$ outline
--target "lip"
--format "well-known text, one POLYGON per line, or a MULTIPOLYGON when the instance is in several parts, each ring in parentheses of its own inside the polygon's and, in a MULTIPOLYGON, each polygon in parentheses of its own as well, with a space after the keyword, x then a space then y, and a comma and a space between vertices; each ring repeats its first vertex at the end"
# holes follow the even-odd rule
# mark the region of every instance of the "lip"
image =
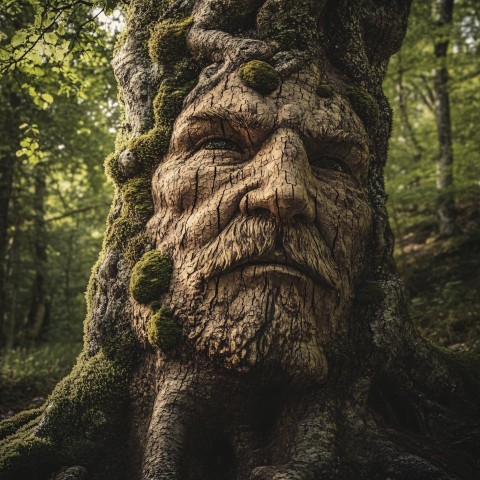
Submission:
POLYGON ((256 258, 240 263, 236 265, 225 273, 241 269, 246 273, 250 273, 251 270, 259 270, 260 273, 267 274, 272 273, 284 275, 300 279, 306 279, 312 281, 316 284, 320 284, 332 289, 335 288, 326 278, 317 274, 308 267, 285 259, 285 255, 278 252, 275 252, 272 256, 256 258))

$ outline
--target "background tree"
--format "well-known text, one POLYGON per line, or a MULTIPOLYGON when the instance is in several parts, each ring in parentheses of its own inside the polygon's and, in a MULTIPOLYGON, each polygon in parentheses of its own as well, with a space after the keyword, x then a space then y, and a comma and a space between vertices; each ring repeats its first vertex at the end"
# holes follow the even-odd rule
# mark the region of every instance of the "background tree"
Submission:
MULTIPOLYGON (((94 20, 103 11, 86 2, 26 2, 3 2, 0 65, 3 75, 1 86, 5 139, 2 161, 4 187, 2 191, 2 234, 1 239, 2 263, 0 296, 2 341, 11 347, 23 339, 36 340, 46 331, 49 311, 53 308, 53 318, 58 318, 63 302, 55 291, 55 286, 64 282, 59 271, 62 249, 58 249, 59 237, 74 233, 68 230, 68 216, 89 216, 93 222, 82 235, 86 242, 92 231, 102 231, 102 224, 92 213, 97 207, 106 211, 109 195, 102 171, 103 158, 113 143, 113 132, 109 132, 110 124, 104 113, 113 114, 114 106, 110 99, 116 90, 106 54, 112 43, 111 35, 94 20), (79 179, 75 192, 66 192, 73 178, 79 179), (86 134, 90 137, 90 148, 84 146, 86 134), (6 303, 5 298, 15 299, 6 303)), ((72 285, 70 272, 68 289, 73 288, 78 292, 73 320, 85 315, 80 294, 84 290, 85 273, 72 285)), ((97 245, 77 258, 91 264, 99 245, 97 233, 97 245)), ((71 307, 70 295, 67 304, 71 307)), ((72 254, 67 261, 72 262, 72 254)))
MULTIPOLYGON (((401 52, 393 57, 385 85, 385 89, 397 113, 391 145, 391 160, 387 166, 386 177, 390 195, 401 216, 405 202, 418 206, 415 210, 410 208, 406 217, 412 222, 429 221, 436 214, 439 233, 444 231, 438 219, 446 214, 435 213, 428 206, 436 202, 440 209, 444 198, 452 207, 455 196, 460 204, 478 197, 478 189, 474 180, 478 175, 478 146, 474 137, 469 136, 474 124, 468 110, 479 101, 476 95, 478 78, 478 70, 475 66, 478 56, 478 9, 470 1, 458 1, 449 5, 451 20, 438 26, 439 7, 445 8, 446 2, 423 2, 413 3, 408 32, 401 52), (455 152, 455 162, 448 169, 451 182, 448 187, 437 188, 436 184, 445 184, 438 162, 443 152, 448 152, 451 161, 455 152), (446 107, 439 108, 439 104, 445 105, 450 96, 450 119, 445 118, 446 107), (443 141, 443 148, 440 139, 451 138, 452 143, 450 147, 443 141), (430 146, 435 144, 439 145, 437 151, 430 146), (439 87, 443 93, 438 92, 439 87)), ((444 218, 449 218, 447 230, 452 230, 453 218, 450 214, 444 218)))
MULTIPOLYGON (((2 424, 2 478, 29 478, 32 474, 48 476, 63 465, 86 465, 93 478, 133 478, 143 469, 142 478, 196 478, 357 478, 382 478, 393 473, 398 478, 474 478, 478 437, 472 418, 478 414, 478 371, 474 369, 474 358, 448 353, 421 339, 408 316, 402 288, 392 264, 393 239, 387 223, 382 177, 392 116, 380 87, 388 59, 399 47, 406 27, 407 7, 404 2, 279 2, 133 2, 129 6, 127 29, 115 63, 125 105, 125 124, 107 168, 116 185, 116 195, 109 217, 104 249, 91 278, 84 350, 73 372, 60 383, 44 407, 22 414, 2 424), (198 101, 229 75, 242 78, 246 86, 266 96, 291 78, 305 79, 300 67, 313 58, 322 66, 326 81, 313 69, 311 77, 318 75, 317 97, 357 113, 353 118, 362 119, 369 143, 368 204, 372 212, 372 232, 362 270, 366 274, 355 290, 355 301, 344 330, 327 342, 325 353, 330 370, 322 385, 293 386, 283 380, 260 384, 257 375, 225 372, 224 365, 195 350, 187 338, 177 344, 179 325, 186 334, 190 327, 158 304, 159 293, 137 288, 144 280, 158 282, 169 276, 163 253, 147 250, 152 239, 144 229, 153 212, 150 189, 152 174, 168 148, 173 122, 182 109, 198 101), (250 438, 242 418, 223 423, 234 412, 244 413, 244 408, 266 420, 250 438), (195 436, 177 436, 186 420, 195 436), (146 341, 142 315, 149 321, 148 345, 146 341), (266 456, 263 468, 252 452, 266 456), (269 450, 270 440, 279 448, 269 450), (129 282, 135 301, 129 297, 129 282), (162 275, 144 276, 150 271, 162 275)), ((346 174, 346 168, 336 160, 321 158, 320 169, 346 174)), ((80 478, 86 471, 78 466, 69 472, 80 478)), ((165 181, 156 173, 155 182, 165 181)))

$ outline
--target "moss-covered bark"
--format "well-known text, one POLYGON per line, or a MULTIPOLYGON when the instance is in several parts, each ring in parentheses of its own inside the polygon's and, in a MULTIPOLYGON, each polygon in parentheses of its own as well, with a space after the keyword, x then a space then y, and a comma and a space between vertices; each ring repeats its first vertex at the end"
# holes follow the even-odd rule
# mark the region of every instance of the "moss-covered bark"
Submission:
MULTIPOLYGON (((102 253, 93 271, 87 294, 88 311, 84 349, 72 373, 60 383, 41 409, 23 413, 0 425, 0 479, 50 478, 67 467, 77 466, 56 478, 87 478, 198 479, 389 478, 402 479, 476 478, 479 440, 475 424, 479 409, 478 359, 442 351, 421 338, 408 315, 406 301, 392 261, 393 241, 386 214, 383 172, 391 126, 391 111, 380 87, 389 57, 399 48, 406 28, 408 2, 351 1, 223 0, 174 1, 136 0, 129 3, 126 28, 113 63, 121 89, 124 121, 115 151, 106 161, 106 170, 116 187, 102 253), (275 341, 287 359, 278 358, 279 369, 262 367, 261 361, 248 370, 244 358, 235 358, 236 344, 249 327, 240 313, 234 325, 217 317, 218 333, 204 340, 210 349, 201 350, 201 322, 192 311, 182 314, 183 304, 170 309, 171 281, 188 291, 196 277, 187 270, 179 272, 178 256, 172 259, 163 226, 180 230, 176 242, 199 242, 207 229, 229 230, 219 202, 217 224, 206 223, 193 233, 163 212, 194 216, 210 181, 215 188, 217 170, 207 178, 199 178, 208 161, 201 162, 190 186, 176 176, 175 165, 186 165, 202 145, 206 151, 227 151, 230 159, 247 151, 235 135, 207 136, 193 145, 191 155, 180 156, 181 138, 194 138, 196 125, 178 114, 195 110, 203 101, 210 104, 200 120, 213 123, 219 114, 221 127, 249 120, 244 137, 256 145, 257 171, 267 170, 269 157, 288 163, 290 152, 322 172, 325 188, 336 200, 324 210, 305 209, 294 195, 261 204, 258 195, 232 206, 232 196, 224 209, 248 217, 264 217, 267 210, 284 219, 290 208, 297 209, 287 222, 315 222, 341 205, 349 215, 331 219, 332 229, 325 229, 323 240, 345 271, 326 270, 327 257, 319 260, 320 284, 345 283, 345 298, 325 297, 325 310, 345 308, 348 313, 323 329, 316 381, 296 370, 285 376, 281 363, 310 357, 301 350, 314 347, 301 341, 303 330, 275 341), (319 107, 320 144, 352 142, 352 148, 369 152, 348 164, 336 154, 302 156, 304 144, 296 140, 307 120, 299 122, 298 106, 284 103, 294 97, 300 105, 305 96, 312 99, 310 112, 299 112, 308 120, 319 107), (282 133, 274 137, 275 121, 266 128, 267 116, 261 117, 262 110, 277 103, 283 108, 282 133), (360 242, 362 248, 354 270, 341 263, 360 242), (237 108, 228 90, 257 100, 237 108), (257 152, 270 142, 285 146, 286 153, 273 147, 269 155, 257 152), (355 172, 360 186, 338 181, 355 172), (352 229, 366 232, 361 241, 347 235, 352 229), (233 345, 217 345, 214 339, 231 337, 233 345), (337 224, 352 221, 343 238, 337 224), (182 187, 180 198, 167 196, 178 186, 182 187), (167 155, 173 170, 161 169, 167 155), (292 353, 284 343, 303 346, 292 353), (221 362, 224 351, 233 352, 227 361, 221 362)), ((216 317, 214 301, 199 307, 205 318, 216 317)), ((200 258, 217 268, 228 261, 219 254, 217 259, 200 258)), ((230 184, 244 180, 241 174, 231 174, 230 184)), ((249 346, 248 358, 262 357, 249 346)), ((258 253, 262 243, 253 241, 252 251, 258 253)), ((295 305, 284 303, 294 313, 295 305)))

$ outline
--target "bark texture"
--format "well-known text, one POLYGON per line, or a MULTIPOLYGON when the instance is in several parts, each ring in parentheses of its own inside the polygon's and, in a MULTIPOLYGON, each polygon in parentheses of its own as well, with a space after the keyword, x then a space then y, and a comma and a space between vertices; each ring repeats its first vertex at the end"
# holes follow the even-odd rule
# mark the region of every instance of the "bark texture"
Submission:
POLYGON ((74 371, 58 385, 42 410, 26 412, 4 424, 0 479, 47 478, 65 466, 73 467, 57 475, 62 478, 170 480, 231 479, 475 479, 478 459, 478 359, 445 352, 421 338, 409 317, 403 291, 392 261, 393 240, 386 215, 383 173, 392 114, 380 87, 389 57, 399 48, 406 29, 408 1, 183 0, 174 2, 137 0, 130 3, 127 27, 114 62, 125 108, 124 128, 106 168, 118 188, 109 217, 104 249, 92 274, 88 293, 89 311, 85 329, 85 348, 74 371))

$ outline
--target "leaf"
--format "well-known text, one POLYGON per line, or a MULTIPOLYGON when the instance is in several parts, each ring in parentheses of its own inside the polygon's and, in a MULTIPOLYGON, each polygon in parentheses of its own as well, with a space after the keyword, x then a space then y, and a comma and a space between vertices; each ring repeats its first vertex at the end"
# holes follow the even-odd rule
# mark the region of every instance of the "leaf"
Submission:
POLYGON ((25 43, 26 37, 26 32, 22 30, 19 30, 21 31, 16 32, 12 38, 11 42, 11 46, 14 47, 16 47, 20 45, 25 43))
POLYGON ((48 32, 44 34, 44 39, 47 43, 51 44, 56 45, 58 38, 57 34, 53 32, 48 32))
POLYGON ((53 103, 53 96, 47 93, 45 93, 41 95, 41 98, 46 101, 46 102, 50 104, 53 103))

